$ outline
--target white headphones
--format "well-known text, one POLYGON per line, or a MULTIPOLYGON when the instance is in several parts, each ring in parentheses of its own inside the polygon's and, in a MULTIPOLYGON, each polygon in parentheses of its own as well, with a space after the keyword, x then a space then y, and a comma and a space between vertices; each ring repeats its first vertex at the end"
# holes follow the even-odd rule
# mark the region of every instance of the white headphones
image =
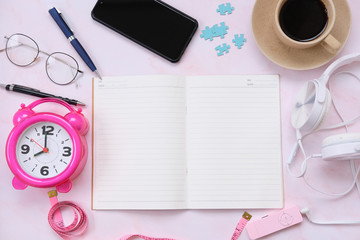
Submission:
MULTIPOLYGON (((301 89, 296 99, 291 115, 291 121, 292 125, 296 130, 297 141, 294 146, 289 158, 287 166, 290 174, 295 177, 304 179, 305 183, 314 190, 330 196, 342 196, 350 192, 356 185, 360 193, 360 184, 357 179, 360 171, 360 167, 355 169, 354 159, 360 159, 360 133, 347 133, 334 135, 326 138, 322 141, 321 154, 315 154, 307 156, 301 141, 307 136, 315 132, 343 127, 348 128, 346 127, 360 118, 360 116, 350 120, 341 122, 332 126, 320 129, 320 125, 324 121, 332 102, 330 91, 327 87, 328 80, 336 70, 343 66, 360 60, 360 53, 345 55, 332 63, 319 78, 305 83, 301 89), (353 176, 353 182, 347 190, 341 193, 328 193, 320 191, 309 184, 304 177, 306 170, 307 161, 313 158, 321 158, 328 161, 342 161, 349 160, 353 176), (290 170, 290 166, 295 158, 299 147, 304 157, 299 175, 294 175, 290 170)), ((318 224, 359 224, 360 221, 323 222, 311 220, 309 211, 306 207, 301 212, 306 215, 311 222, 318 224)), ((360 81, 360 78, 349 72, 344 72, 354 77, 360 81)), ((334 105, 336 111, 341 119, 342 118, 334 105)))
MULTIPOLYGON (((326 86, 330 77, 338 68, 356 61, 360 61, 360 53, 343 56, 331 64, 321 76, 320 78, 305 83, 301 89, 297 97, 296 102, 292 111, 291 118, 292 126, 297 130, 297 141, 291 154, 288 162, 291 163, 295 156, 302 139, 306 136, 316 131, 324 120, 331 104, 331 94, 326 86), (307 133, 302 137, 302 132, 307 133)), ((343 134, 340 134, 326 138, 322 144, 321 157, 325 160, 347 160, 359 158, 360 160, 360 133, 347 133, 343 134)), ((353 119, 321 130, 325 130, 343 127, 352 123, 356 120, 360 118, 360 116, 353 119)))

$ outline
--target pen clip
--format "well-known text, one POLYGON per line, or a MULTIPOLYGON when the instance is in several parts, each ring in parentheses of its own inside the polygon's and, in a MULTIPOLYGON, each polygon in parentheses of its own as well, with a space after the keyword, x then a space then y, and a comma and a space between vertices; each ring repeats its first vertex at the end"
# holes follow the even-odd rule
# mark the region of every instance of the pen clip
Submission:
POLYGON ((59 10, 55 7, 53 8, 59 13, 57 14, 61 14, 61 11, 59 10))
POLYGON ((63 20, 65 23, 69 28, 73 34, 74 36, 74 31, 70 26, 64 16, 61 12, 60 10, 59 10, 55 7, 54 7, 56 11, 57 11, 59 15, 63 20))

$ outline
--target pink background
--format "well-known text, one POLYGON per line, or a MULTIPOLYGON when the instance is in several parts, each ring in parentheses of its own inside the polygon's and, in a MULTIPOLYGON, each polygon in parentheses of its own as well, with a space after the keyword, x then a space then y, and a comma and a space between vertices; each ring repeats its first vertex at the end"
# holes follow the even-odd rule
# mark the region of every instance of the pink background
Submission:
MULTIPOLYGON (((45 58, 43 57, 38 63, 26 68, 20 68, 10 63, 3 52, 0 56, 1 83, 16 83, 37 88, 54 94, 77 99, 86 103, 84 114, 91 120, 91 79, 93 75, 66 39, 47 11, 54 6, 63 12, 67 21, 103 76, 153 74, 203 75, 216 74, 280 74, 281 90, 283 162, 285 163, 295 139, 295 134, 290 123, 290 114, 295 94, 304 82, 319 77, 327 65, 314 70, 300 71, 289 70, 278 66, 267 59, 258 49, 251 28, 251 14, 255 0, 242 0, 230 1, 236 10, 230 16, 220 16, 216 11, 217 5, 224 2, 212 0, 202 0, 192 1, 170 0, 164 1, 197 19, 199 23, 199 28, 180 62, 175 64, 169 62, 152 53, 92 20, 90 13, 96 1, 46 0, 27 1, 23 0, 0 1, 0 35, 8 36, 18 32, 26 34, 35 39, 42 50, 47 52, 62 51, 70 54, 78 60, 81 69, 85 71, 75 84, 68 86, 58 86, 49 81, 44 70, 45 58), (201 29, 223 21, 231 28, 224 39, 215 39, 211 42, 200 38, 201 29), (214 49, 218 45, 224 42, 231 43, 232 36, 243 32, 247 41, 241 50, 232 45, 229 54, 218 57, 214 49)), ((59 199, 75 201, 85 209, 89 218, 89 229, 80 239, 118 239, 125 234, 136 233, 153 236, 161 236, 187 240, 221 240, 230 239, 237 223, 245 209, 234 210, 128 211, 91 211, 91 160, 90 156, 82 174, 74 181, 72 190, 66 194, 60 194, 59 199)), ((50 206, 47 196, 48 189, 29 188, 23 191, 15 191, 11 185, 12 175, 7 165, 4 152, 7 137, 12 127, 12 116, 22 103, 29 104, 37 98, 0 89, 0 96, 0 239, 60 239, 47 223, 47 216, 50 206)), ((313 217, 322 220, 360 220, 359 194, 354 188, 346 197, 332 198, 316 192, 307 187, 302 179, 295 179, 288 174, 284 164, 284 190, 285 206, 297 205, 301 208, 309 207, 313 217)), ((352 180, 349 163, 345 162, 331 163, 318 160, 309 161, 308 181, 325 191, 338 192, 345 190, 352 180)), ((359 239, 360 226, 323 226, 315 225, 304 219, 303 223, 264 238, 265 239, 359 239)), ((345 78, 340 81, 332 81, 332 94, 346 119, 360 115, 360 82, 350 78, 345 78)), ((360 33, 360 15, 355 10, 360 9, 360 0, 348 0, 352 12, 352 25, 349 38, 343 50, 337 57, 359 51, 360 33)), ((309 137, 305 143, 311 153, 320 153, 321 139, 335 132, 327 132, 309 137)), ((256 219, 274 211, 269 209, 257 210, 246 209, 256 219)), ((327 123, 339 121, 331 108, 327 123)), ((346 67, 359 75, 359 62, 346 67)), ((359 123, 350 127, 349 131, 359 131, 359 123)), ((86 137, 91 151, 91 131, 86 137)), ((238 239, 249 239, 245 231, 238 239)), ((65 218, 70 219, 71 212, 65 212, 65 218)), ((1 48, 5 46, 4 39, 1 48)), ((345 132, 341 129, 336 132, 345 132)))

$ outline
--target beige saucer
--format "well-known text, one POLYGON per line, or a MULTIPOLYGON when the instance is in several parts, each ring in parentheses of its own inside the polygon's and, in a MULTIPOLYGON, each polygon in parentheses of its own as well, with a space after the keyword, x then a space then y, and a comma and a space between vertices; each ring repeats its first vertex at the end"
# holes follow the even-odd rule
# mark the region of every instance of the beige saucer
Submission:
POLYGON ((325 64, 335 57, 343 48, 350 32, 351 20, 351 13, 348 4, 346 0, 333 0, 336 10, 336 18, 334 27, 331 33, 341 44, 340 49, 335 53, 330 53, 319 44, 313 47, 304 49, 297 49, 284 45, 278 38, 273 28, 273 22, 277 0, 257 0, 253 9, 252 18, 252 27, 254 36, 258 46, 264 55, 273 62, 288 69, 301 70, 311 69, 319 67, 325 64))

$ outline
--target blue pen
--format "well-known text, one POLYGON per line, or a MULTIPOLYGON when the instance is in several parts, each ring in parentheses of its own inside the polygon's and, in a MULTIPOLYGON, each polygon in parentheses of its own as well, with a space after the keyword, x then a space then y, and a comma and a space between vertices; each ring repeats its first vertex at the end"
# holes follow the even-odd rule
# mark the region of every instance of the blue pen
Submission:
POLYGON ((73 32, 63 19, 61 15, 61 12, 59 11, 54 7, 54 8, 50 9, 49 12, 52 17, 68 39, 72 45, 91 70, 101 79, 101 77, 96 68, 94 64, 85 50, 80 43, 75 37, 73 32))

